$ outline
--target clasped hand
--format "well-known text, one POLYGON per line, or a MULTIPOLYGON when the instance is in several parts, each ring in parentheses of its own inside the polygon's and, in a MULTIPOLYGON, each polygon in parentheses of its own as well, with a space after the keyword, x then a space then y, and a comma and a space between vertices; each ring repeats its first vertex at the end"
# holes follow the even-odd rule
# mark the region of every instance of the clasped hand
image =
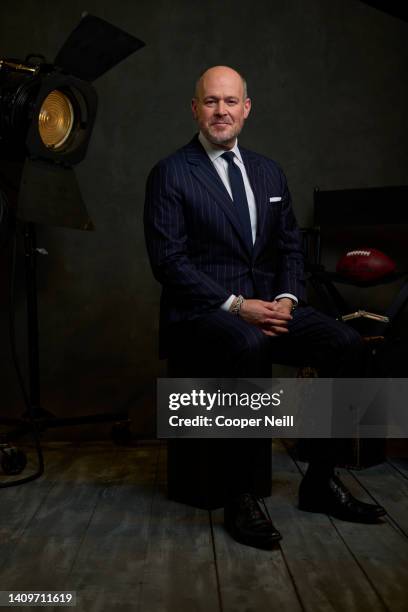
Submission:
POLYGON ((246 299, 243 303, 240 310, 240 316, 246 321, 257 326, 268 336, 275 336, 287 333, 289 331, 287 327, 289 321, 293 318, 291 314, 292 306, 292 301, 287 298, 283 298, 278 301, 269 302, 257 299, 246 299))

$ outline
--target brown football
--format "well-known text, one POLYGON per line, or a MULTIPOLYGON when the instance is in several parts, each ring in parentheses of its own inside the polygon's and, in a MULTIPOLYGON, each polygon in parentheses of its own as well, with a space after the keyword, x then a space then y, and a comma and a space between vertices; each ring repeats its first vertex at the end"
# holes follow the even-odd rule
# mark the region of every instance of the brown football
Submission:
POLYGON ((338 261, 336 268, 337 273, 348 279, 361 282, 367 282, 379 280, 389 275, 395 271, 396 265, 394 261, 388 256, 379 250, 372 248, 361 248, 346 252, 338 261))

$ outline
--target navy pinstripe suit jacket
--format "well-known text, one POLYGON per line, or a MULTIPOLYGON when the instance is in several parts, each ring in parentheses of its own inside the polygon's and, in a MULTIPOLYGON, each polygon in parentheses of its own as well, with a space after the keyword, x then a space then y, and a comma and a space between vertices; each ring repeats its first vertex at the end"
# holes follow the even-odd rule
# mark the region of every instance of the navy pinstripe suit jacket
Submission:
POLYGON ((253 250, 249 250, 243 239, 239 219, 235 212, 233 203, 214 167, 196 136, 190 143, 156 165, 150 173, 147 183, 144 220, 147 248, 155 278, 162 284, 161 311, 161 333, 171 324, 195 318, 219 307, 232 293, 271 301, 279 293, 289 292, 304 300, 304 282, 303 255, 300 236, 293 211, 285 177, 279 166, 273 160, 239 147, 257 204, 257 235, 253 250), (271 196, 282 200, 270 202, 271 196))

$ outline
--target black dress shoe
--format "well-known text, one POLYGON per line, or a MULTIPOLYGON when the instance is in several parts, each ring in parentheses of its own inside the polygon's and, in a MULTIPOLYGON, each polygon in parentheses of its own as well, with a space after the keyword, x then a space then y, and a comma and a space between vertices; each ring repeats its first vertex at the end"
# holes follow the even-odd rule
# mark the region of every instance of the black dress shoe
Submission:
POLYGON ((269 549, 273 548, 276 542, 280 540, 282 536, 262 510, 255 496, 249 493, 245 493, 229 499, 225 504, 224 513, 224 521, 225 527, 231 536, 237 541, 243 544, 263 549, 269 549))
POLYGON ((306 476, 302 480, 299 491, 299 509, 306 511, 313 512, 325 513, 340 519, 353 522, 370 523, 377 522, 378 519, 386 514, 385 509, 380 505, 364 503, 356 499, 338 477, 334 475, 325 481, 318 482, 306 476))

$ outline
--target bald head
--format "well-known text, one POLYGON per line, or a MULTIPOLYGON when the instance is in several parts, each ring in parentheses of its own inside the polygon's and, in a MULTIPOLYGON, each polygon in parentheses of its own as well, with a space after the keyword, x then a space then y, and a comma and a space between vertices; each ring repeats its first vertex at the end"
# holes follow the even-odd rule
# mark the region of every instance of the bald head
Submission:
POLYGON ((235 70, 227 66, 215 66, 206 70, 201 74, 196 83, 194 96, 199 99, 201 95, 206 83, 210 82, 214 79, 224 79, 228 78, 234 80, 240 81, 242 88, 242 95, 243 99, 247 98, 247 83, 243 76, 235 70))
POLYGON ((245 80, 238 72, 227 66, 215 66, 205 71, 197 81, 195 95, 192 101, 192 111, 201 131, 210 142, 217 147, 227 150, 233 147, 246 119, 250 112, 251 102, 247 95, 245 80))

